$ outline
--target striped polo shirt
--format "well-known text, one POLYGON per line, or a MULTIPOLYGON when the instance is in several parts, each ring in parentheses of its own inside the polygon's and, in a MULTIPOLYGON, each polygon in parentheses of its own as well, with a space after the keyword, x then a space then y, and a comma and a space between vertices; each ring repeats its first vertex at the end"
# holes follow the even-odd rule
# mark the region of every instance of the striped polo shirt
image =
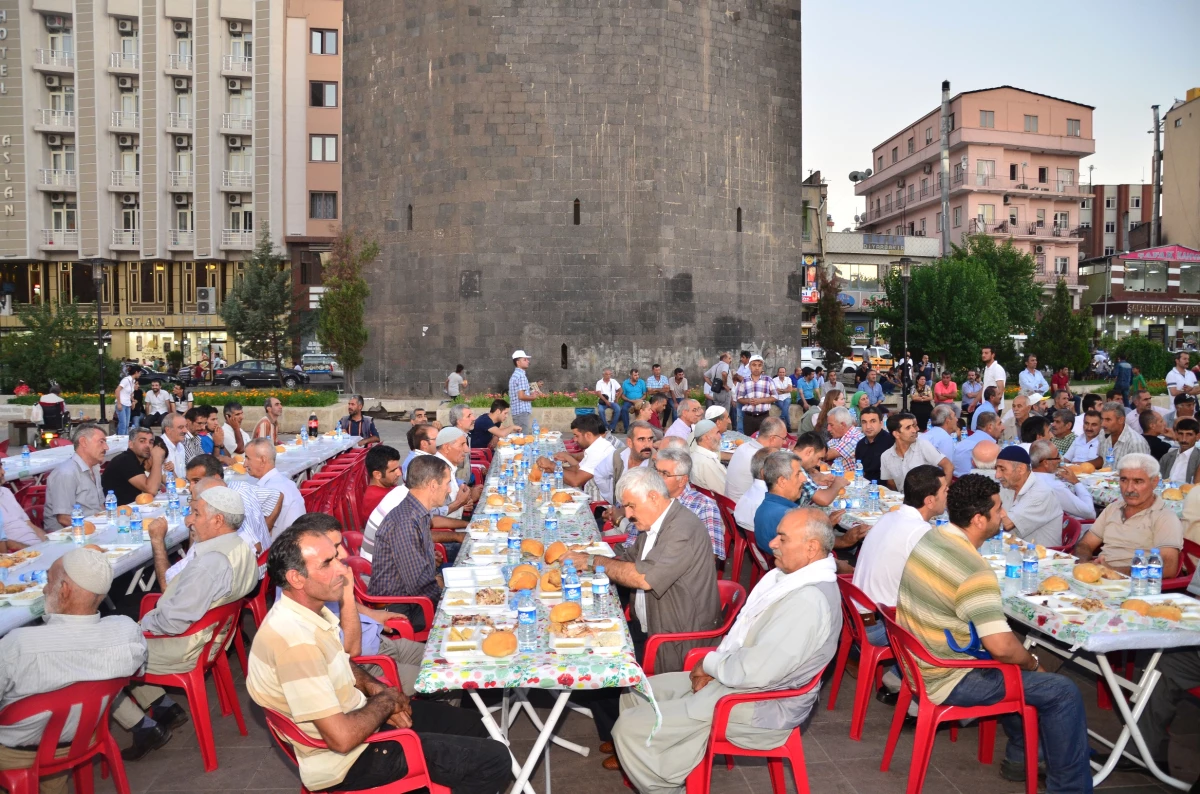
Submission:
MULTIPOLYGON (((339 713, 348 713, 363 707, 367 697, 356 688, 353 669, 340 637, 338 618, 325 606, 317 614, 285 595, 277 599, 255 636, 250 655, 246 684, 249 695, 260 706, 274 710, 290 718, 303 732, 316 739, 322 739, 313 721, 339 713)), ((312 792, 339 784, 367 745, 363 743, 346 754, 294 745, 303 785, 312 792)))
MULTIPOLYGON (((973 623, 980 638, 1010 630, 1003 611, 1001 594, 997 577, 962 530, 950 523, 926 533, 913 549, 904 568, 900 583, 897 610, 898 623, 909 631, 937 658, 956 660, 973 660, 969 655, 952 651, 947 642, 944 630, 949 629, 958 647, 967 647, 970 641, 969 623, 973 623)), ((939 705, 970 670, 933 667, 918 661, 930 699, 939 705)))

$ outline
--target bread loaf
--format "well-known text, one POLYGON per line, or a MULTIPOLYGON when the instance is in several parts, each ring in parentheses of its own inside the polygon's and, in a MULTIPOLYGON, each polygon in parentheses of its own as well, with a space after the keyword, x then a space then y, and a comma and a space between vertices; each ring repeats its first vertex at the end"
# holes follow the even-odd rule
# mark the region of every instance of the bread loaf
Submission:
POLYGON ((516 635, 509 631, 494 631, 485 638, 482 644, 482 649, 485 654, 492 657, 506 657, 515 653, 518 647, 516 635))

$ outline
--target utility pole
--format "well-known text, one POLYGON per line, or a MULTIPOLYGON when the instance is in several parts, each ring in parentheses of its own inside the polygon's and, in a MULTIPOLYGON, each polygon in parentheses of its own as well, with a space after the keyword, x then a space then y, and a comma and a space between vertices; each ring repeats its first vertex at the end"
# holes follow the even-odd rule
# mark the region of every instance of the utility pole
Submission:
POLYGON ((1152 133, 1154 137, 1153 182, 1153 203, 1149 247, 1153 248, 1159 245, 1159 231, 1160 227, 1162 154, 1160 140, 1160 130, 1159 105, 1152 105, 1153 123, 1152 133))
POLYGON ((941 226, 939 230, 941 237, 941 255, 944 259, 950 255, 950 242, 949 235, 950 223, 949 214, 950 198, 949 149, 950 82, 946 80, 942 81, 940 153, 941 203, 941 226))

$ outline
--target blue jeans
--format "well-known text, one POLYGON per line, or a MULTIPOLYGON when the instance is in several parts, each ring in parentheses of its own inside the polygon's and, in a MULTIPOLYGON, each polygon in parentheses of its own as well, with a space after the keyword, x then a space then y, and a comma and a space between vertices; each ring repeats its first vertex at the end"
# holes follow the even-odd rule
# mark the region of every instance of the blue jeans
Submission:
MULTIPOLYGON (((1093 790, 1089 744, 1082 696, 1077 686, 1067 676, 1038 672, 1021 672, 1026 703, 1038 710, 1039 743, 1047 765, 1046 789, 1057 794, 1090 794, 1093 790)), ((1001 700, 1004 693, 1003 677, 998 670, 971 670, 952 690, 942 704, 962 706, 989 705, 1001 700)), ((1005 757, 1011 763, 1024 763, 1024 753, 1021 715, 1008 714, 997 717, 1008 738, 1005 757)))
POLYGON ((131 406, 120 406, 116 408, 116 416, 118 423, 117 435, 127 435, 130 422, 131 406))
POLYGON ((739 403, 734 400, 731 407, 734 413, 734 417, 736 422, 736 429, 738 433, 743 433, 743 413, 739 403))
POLYGON ((616 405, 610 404, 598 404, 596 409, 598 414, 608 430, 612 431, 616 428, 618 419, 620 415, 620 410, 616 405))
POLYGON ((791 433, 790 419, 790 408, 792 403, 790 397, 786 399, 777 400, 775 404, 779 409, 781 413, 780 419, 785 423, 785 430, 789 433, 791 433))
POLYGON ((618 423, 622 423, 627 434, 631 420, 629 413, 633 403, 627 402, 622 402, 620 406, 619 415, 613 422, 609 430, 615 431, 618 423))
POLYGON ((870 644, 880 648, 889 645, 889 639, 886 631, 886 627, 882 620, 878 620, 875 624, 865 626, 867 639, 870 644))

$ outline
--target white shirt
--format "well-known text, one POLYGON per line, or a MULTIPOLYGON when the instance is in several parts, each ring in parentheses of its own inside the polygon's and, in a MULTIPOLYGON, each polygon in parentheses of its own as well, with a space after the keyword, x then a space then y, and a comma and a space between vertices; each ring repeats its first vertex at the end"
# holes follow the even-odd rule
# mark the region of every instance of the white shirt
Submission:
POLYGON ((679 417, 671 424, 665 432, 663 436, 679 437, 689 442, 692 440, 693 428, 685 422, 683 418, 679 417))
POLYGON ((776 377, 771 379, 779 395, 780 401, 786 397, 790 402, 790 392, 794 387, 789 377, 780 378, 776 377))
POLYGON ((602 379, 597 381, 595 389, 598 393, 606 398, 609 402, 616 403, 616 393, 620 386, 616 379, 610 379, 607 383, 602 379))
POLYGON ((1075 417, 1072 431, 1076 436, 1077 438, 1082 436, 1084 432, 1084 414, 1080 414, 1075 417))
POLYGON ((2 530, 1 534, 8 539, 28 545, 36 544, 42 542, 33 529, 28 516, 16 500, 15 495, 8 488, 0 487, 0 526, 2 530))
POLYGON ((187 455, 183 439, 178 444, 172 445, 166 436, 161 436, 168 449, 168 454, 163 463, 173 463, 173 470, 176 477, 179 478, 186 476, 187 465, 187 455))
POLYGON ((692 472, 690 478, 691 483, 696 487, 703 488, 717 494, 728 495, 728 485, 726 469, 721 463, 718 453, 698 445, 693 442, 688 449, 692 460, 692 472))
MULTIPOLYGON (((434 456, 447 463, 451 470, 450 485, 450 489, 447 498, 446 506, 452 503, 457 498, 460 487, 459 481, 453 474, 457 468, 451 461, 439 452, 434 456)), ((465 506, 459 508, 452 513, 445 513, 434 510, 433 515, 445 515, 450 518, 461 519, 465 506)))
POLYGON ((735 450, 729 462, 725 483, 725 495, 736 503, 750 488, 753 482, 750 469, 750 465, 753 455, 763 446, 757 441, 751 438, 735 450))
MULTIPOLYGON (((644 560, 654 546, 666 515, 675 500, 673 498, 660 515, 652 524, 647 533, 647 540, 643 548, 639 559, 644 560)), ((645 600, 647 592, 638 588, 635 592, 635 611, 640 625, 644 627, 648 625, 645 600)))
POLYGON ((748 531, 754 531, 754 515, 767 494, 765 480, 757 479, 752 482, 751 487, 735 505, 734 516, 737 525, 748 531))
POLYGON ((165 414, 169 411, 167 407, 171 399, 170 393, 160 389, 157 393, 152 389, 144 391, 144 399, 148 415, 165 414))
POLYGON ((132 405, 132 398, 133 392, 136 388, 134 380, 131 376, 126 376, 120 381, 119 386, 120 393, 119 398, 120 406, 127 407, 132 405))
POLYGON ((1179 454, 1169 473, 1168 479, 1175 482, 1186 483, 1187 479, 1186 477, 1188 461, 1195 448, 1194 446, 1179 454))
MULTIPOLYGON (((403 483, 399 483, 383 497, 369 517, 363 535, 373 541, 380 525, 390 512, 396 508, 408 495, 409 490, 403 483)), ((371 562, 372 554, 366 548, 365 543, 360 555, 371 562)))
MULTIPOLYGON (((223 423, 223 446, 228 455, 234 455, 237 446, 233 429, 229 423, 223 423)), ((245 450, 245 446, 250 442, 251 438, 248 432, 243 429, 240 431, 243 439, 243 450, 245 450)))
POLYGON ((611 466, 611 456, 616 448, 605 437, 599 437, 584 451, 584 456, 579 465, 581 471, 592 474, 595 479, 597 468, 603 460, 609 459, 611 466))
MULTIPOLYGON (((985 392, 988 386, 996 386, 997 384, 1006 382, 1006 375, 1005 371, 997 361, 994 361, 983 370, 983 384, 985 392)), ((1002 393, 998 410, 1003 411, 1005 404, 1002 393)))
MULTIPOLYGON (((611 453, 600 461, 593 472, 593 477, 597 488, 603 499, 611 504, 617 504, 614 498, 614 483, 613 457, 611 453)), ((627 447, 619 454, 626 470, 630 469, 629 465, 631 450, 627 447)), ((641 462, 639 466, 644 467, 650 464, 650 459, 641 462)))
POLYGON ((1062 459, 1069 463, 1078 463, 1091 462, 1100 456, 1100 445, 1103 434, 1099 433, 1089 442, 1084 435, 1080 432, 1062 459))
POLYGON ((1033 476, 1046 484, 1055 495, 1063 512, 1081 520, 1094 520, 1096 516, 1094 501, 1085 484, 1081 482, 1071 485, 1051 473, 1039 472, 1034 472, 1033 476))
POLYGON ((1023 541, 1046 546, 1058 546, 1062 541, 1063 509, 1051 488, 1037 477, 1029 476, 1018 492, 1001 487, 1001 500, 1005 511, 1015 527, 1014 533, 1023 541))
MULTIPOLYGON (((1166 384, 1168 388, 1168 394, 1172 388, 1181 390, 1197 386, 1197 379, 1194 373, 1185 369, 1181 374, 1177 367, 1172 367, 1166 377, 1166 384)), ((1172 397, 1176 395, 1171 394, 1172 397)))
POLYGON ((876 603, 891 606, 897 603, 901 577, 910 553, 917 543, 931 527, 916 508, 903 504, 899 509, 888 513, 880 518, 863 540, 853 574, 853 584, 876 603))
MULTIPOLYGON (((185 392, 182 402, 175 402, 175 411, 180 414, 184 414, 192 405, 194 399, 193 394, 189 392, 185 392)), ((172 395, 170 399, 174 401, 174 396, 172 395)))
POLYGON ((458 396, 461 390, 461 385, 464 380, 463 376, 456 372, 449 375, 447 383, 447 394, 452 397, 458 396))
MULTIPOLYGON (((256 558, 260 552, 256 550, 256 546, 261 546, 262 551, 269 549, 271 541, 270 533, 267 528, 261 505, 255 492, 255 487, 243 481, 233 481, 225 484, 241 496, 243 502, 244 514, 243 522, 237 531, 238 536, 254 551, 256 558)), ((195 556, 196 543, 192 543, 185 556, 169 568, 166 577, 168 583, 181 572, 195 556)), ((265 565, 259 567, 258 575, 261 578, 265 572, 265 565)))
POLYGON ((272 540, 278 538, 281 533, 290 527, 293 522, 306 512, 304 499, 294 481, 282 473, 277 469, 273 468, 258 481, 260 486, 277 490, 282 494, 283 503, 271 534, 272 540))

